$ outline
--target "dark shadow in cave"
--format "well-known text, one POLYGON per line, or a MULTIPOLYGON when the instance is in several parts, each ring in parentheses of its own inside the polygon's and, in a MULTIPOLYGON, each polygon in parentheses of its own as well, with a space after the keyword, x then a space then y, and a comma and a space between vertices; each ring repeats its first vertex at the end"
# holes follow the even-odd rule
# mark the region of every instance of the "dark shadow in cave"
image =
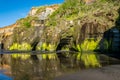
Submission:
MULTIPOLYGON (((32 48, 32 51, 35 51, 36 49, 36 47, 39 42, 39 37, 35 38, 31 44, 32 48)), ((31 55, 31 58, 34 60, 38 60, 38 59, 37 55, 31 55)), ((33 54, 34 54, 34 53, 33 52, 33 54)))
MULTIPOLYGON (((58 45, 56 49, 56 51, 58 51, 62 50, 62 49, 65 45, 69 45, 69 41, 70 43, 69 38, 64 38, 62 39, 61 39, 59 44, 58 45)), ((65 57, 62 53, 61 51, 61 53, 57 53, 58 57, 60 58, 64 58, 65 57)))
POLYGON ((35 51, 36 49, 36 47, 39 42, 39 37, 35 38, 31 44, 32 47, 32 51, 35 51))
POLYGON ((1 40, 0 49, 0 65, 3 65, 4 64, 3 59, 3 57, 6 55, 3 54, 4 44, 1 40))
MULTIPOLYGON (((60 41, 56 49, 56 52, 59 51, 61 51, 64 46, 69 45, 70 45, 70 41, 72 36, 67 36, 66 38, 60 39, 60 41)), ((59 57, 60 63, 64 64, 62 63, 67 63, 67 61, 66 52, 60 52, 58 53, 57 53, 58 59, 59 57)), ((69 47, 68 46, 68 48, 69 48, 69 47)))
POLYGON ((119 7, 118 12, 119 15, 115 23, 115 26, 108 30, 104 32, 103 37, 100 42, 99 45, 100 43, 100 53, 107 55, 107 56, 115 58, 120 59, 120 48, 119 50, 120 46, 120 9, 119 7), (108 48, 108 49, 103 48, 107 45, 105 44, 104 43, 105 39, 108 43, 107 42, 108 48))

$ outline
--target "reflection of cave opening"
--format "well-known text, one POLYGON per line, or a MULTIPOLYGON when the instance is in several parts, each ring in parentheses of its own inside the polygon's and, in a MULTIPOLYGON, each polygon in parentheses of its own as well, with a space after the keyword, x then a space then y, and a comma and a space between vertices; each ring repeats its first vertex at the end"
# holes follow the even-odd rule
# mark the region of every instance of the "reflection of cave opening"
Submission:
MULTIPOLYGON (((56 51, 62 51, 64 47, 65 48, 69 49, 71 47, 69 47, 71 39, 71 36, 68 36, 68 37, 61 39, 60 40, 60 41, 56 49, 56 51)), ((61 63, 66 63, 66 57, 67 59, 66 54, 66 52, 60 52, 58 53, 57 54, 57 55, 61 63)))
POLYGON ((4 43, 0 43, 0 50, 3 50, 4 48, 4 43))
MULTIPOLYGON (((36 46, 37 46, 39 42, 39 38, 38 37, 34 39, 36 40, 33 40, 33 43, 31 43, 32 49, 32 51, 35 51, 36 50, 36 46)), ((38 59, 37 55, 31 55, 31 58, 34 60, 38 60, 38 59)))
POLYGON ((7 59, 9 58, 5 58, 5 55, 3 54, 4 44, 2 41, 0 44, 0 54, 1 52, 0 57, 0 65, 3 65, 7 63, 7 59))

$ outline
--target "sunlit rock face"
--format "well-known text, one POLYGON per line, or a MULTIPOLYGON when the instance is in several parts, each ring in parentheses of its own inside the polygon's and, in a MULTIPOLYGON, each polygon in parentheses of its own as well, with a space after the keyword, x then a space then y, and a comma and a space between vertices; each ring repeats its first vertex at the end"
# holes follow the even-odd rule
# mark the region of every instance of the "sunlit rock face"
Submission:
POLYGON ((30 10, 30 11, 28 15, 31 16, 35 15, 38 9, 34 7, 30 10))
POLYGON ((97 40, 97 39, 101 40, 103 38, 104 32, 105 32, 111 28, 115 26, 116 26, 115 23, 116 19, 119 15, 117 10, 119 9, 119 4, 115 3, 120 1, 115 1, 108 3, 110 1, 106 0, 105 1, 99 0, 76 0, 74 1, 70 0, 66 0, 64 4, 58 10, 60 11, 56 11, 56 15, 54 12, 54 15, 49 18, 50 25, 48 26, 57 27, 60 31, 60 37, 59 43, 64 42, 68 43, 67 42, 67 40, 69 41, 68 37, 71 37, 69 44, 72 43, 80 44, 85 41, 83 40, 89 39, 87 40, 92 39, 97 40), (112 4, 116 4, 116 8, 115 6, 111 7, 110 8, 110 4, 112 6, 112 4), (81 5, 77 3, 79 3, 81 2, 83 1, 84 1, 83 4, 81 3, 81 5), (91 4, 91 5, 85 5, 87 4, 91 4), (67 39, 65 42, 64 40, 67 38, 67 39), (79 7, 77 6, 75 5, 79 5, 79 7), (94 3, 92 4, 90 3, 94 3), (74 8, 73 6, 74 4, 74 8), (93 7, 94 5, 94 9, 93 7))
POLYGON ((96 1, 97 0, 84 0, 86 4, 90 4, 96 1))
POLYGON ((34 7, 32 8, 29 13, 28 16, 35 16, 39 17, 40 20, 43 20, 47 18, 49 14, 50 15, 60 6, 56 5, 50 5, 52 6, 48 6, 34 7))
POLYGON ((19 25, 16 23, 2 28, 0 28, 0 42, 4 44, 4 49, 8 49, 10 45, 11 45, 13 40, 12 35, 13 37, 13 32, 14 28, 15 28, 19 25))
POLYGON ((39 14, 38 16, 39 20, 46 20, 50 14, 51 15, 54 11, 58 8, 55 8, 53 5, 53 7, 46 7, 45 10, 40 13, 39 14))
MULTIPOLYGON (((9 28, 0 30, 1 40, 3 40, 5 44, 10 42, 11 44, 16 42, 17 43, 27 42, 28 43, 32 45, 35 45, 39 47, 40 45, 44 43, 48 45, 46 46, 51 46, 50 44, 57 46, 54 48, 57 48, 62 45, 62 47, 68 46, 67 47, 71 48, 74 46, 72 45, 82 44, 87 38, 87 40, 92 39, 97 40, 95 39, 100 40, 103 38, 104 32, 105 32, 115 26, 116 26, 115 21, 116 23, 116 20, 118 25, 119 19, 116 18, 119 18, 118 9, 119 9, 119 3, 118 5, 119 0, 114 2, 115 1, 108 3, 108 1, 106 0, 105 1, 99 0, 85 0, 81 2, 80 0, 76 0, 74 1, 70 0, 66 0, 62 5, 40 6, 42 7, 33 7, 29 13, 28 16, 17 21, 16 25, 16 28, 9 28), (11 39, 9 42, 5 36, 7 36, 9 35, 13 36, 9 38, 11 39), (93 2, 95 2, 94 3, 90 5, 85 5, 91 3, 93 2), (5 33, 4 35, 2 34, 5 33)), ((7 46, 7 50, 8 48, 10 46, 7 46)))
POLYGON ((54 9, 52 8, 46 8, 45 11, 44 10, 41 14, 40 12, 39 18, 40 20, 44 20, 47 19, 48 15, 52 14, 53 11, 54 13, 54 9))
POLYGON ((32 8, 29 13, 27 17, 32 17, 31 18, 33 17, 33 19, 30 20, 32 21, 29 21, 29 18, 28 19, 24 20, 26 18, 21 19, 17 21, 16 22, 15 24, 1 28, 0 29, 0 42, 4 43, 4 48, 7 49, 8 49, 11 44, 15 41, 14 38, 16 34, 18 38, 19 39, 20 39, 22 43, 22 41, 27 41, 27 40, 30 42, 32 42, 32 39, 33 41, 36 36, 40 37, 38 36, 40 36, 39 33, 41 34, 43 31, 43 30, 42 28, 39 32, 39 29, 36 27, 44 26, 43 23, 42 19, 43 20, 46 20, 49 14, 50 16, 58 7, 58 5, 53 5, 51 6, 35 7, 32 8), (25 25, 29 24, 24 22, 26 21, 27 23, 27 20, 28 20, 30 24, 33 28, 29 29, 28 30, 27 28, 28 32, 27 31, 23 31, 25 30, 24 26, 25 28, 25 25), (29 32, 29 30, 31 30, 31 33, 30 34, 33 36, 31 37, 30 38, 29 32), (38 18, 36 21, 35 19, 34 21, 34 17, 38 18), (24 35, 24 34, 28 34, 29 35, 24 35), (19 38, 23 38, 24 39, 21 39, 19 38), (19 33, 17 32, 20 32, 20 35, 19 33), (27 39, 31 39, 29 40, 27 39), (18 36, 17 34, 18 33, 18 36))

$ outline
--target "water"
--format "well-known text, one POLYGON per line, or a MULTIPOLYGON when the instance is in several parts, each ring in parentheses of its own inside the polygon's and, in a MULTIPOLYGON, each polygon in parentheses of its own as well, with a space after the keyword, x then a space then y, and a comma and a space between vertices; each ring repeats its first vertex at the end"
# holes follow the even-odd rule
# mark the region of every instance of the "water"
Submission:
POLYGON ((13 79, 3 74, 0 74, 0 80, 11 80, 13 79))
POLYGON ((0 73, 3 73, 7 75, 12 77, 15 80, 54 80, 54 78, 59 76, 68 74, 85 69, 92 68, 96 68, 108 65, 115 64, 119 64, 120 62, 120 60, 114 57, 111 57, 107 55, 94 53, 95 52, 87 53, 79 53, 63 52, 58 55, 55 53, 43 53, 45 54, 40 53, 36 55, 34 55, 35 53, 31 55, 30 54, 32 53, 27 53, 21 54, 23 53, 11 54, 6 54, 4 55, 11 56, 11 58, 9 62, 3 63, 2 64, 0 68, 1 72, 0 73), (60 55, 61 54, 63 55, 60 55))

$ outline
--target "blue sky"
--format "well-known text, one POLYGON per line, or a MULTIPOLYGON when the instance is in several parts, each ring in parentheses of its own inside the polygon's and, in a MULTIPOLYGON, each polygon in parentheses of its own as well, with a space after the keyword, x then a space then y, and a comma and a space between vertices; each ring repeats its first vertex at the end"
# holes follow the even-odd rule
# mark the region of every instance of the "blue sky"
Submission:
POLYGON ((28 13, 33 6, 37 6, 48 5, 55 4, 59 4, 64 2, 64 0, 0 0, 0 27, 4 27, 5 26, 10 25, 16 22, 16 20, 17 20, 26 16, 27 16, 28 13))

